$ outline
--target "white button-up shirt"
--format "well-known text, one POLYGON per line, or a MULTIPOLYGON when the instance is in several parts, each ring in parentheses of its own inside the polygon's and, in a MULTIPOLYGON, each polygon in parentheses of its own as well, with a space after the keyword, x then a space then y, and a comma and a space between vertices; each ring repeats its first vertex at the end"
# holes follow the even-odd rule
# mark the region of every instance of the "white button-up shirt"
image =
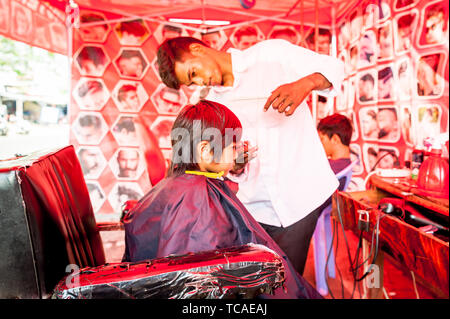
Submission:
POLYGON ((293 82, 313 73, 322 73, 334 87, 320 92, 329 96, 337 94, 334 88, 340 88, 344 73, 342 62, 327 55, 321 55, 283 40, 268 40, 259 43, 243 51, 232 49, 227 50, 231 55, 234 80, 233 87, 212 87, 206 99, 218 102, 226 106, 237 115, 243 126, 243 140, 248 140, 251 146, 258 146, 258 156, 248 163, 243 174, 238 177, 228 176, 239 183, 238 197, 257 221, 269 225, 286 227, 300 220, 317 208, 335 191, 339 184, 329 164, 307 104, 303 102, 296 110, 292 116, 288 117, 271 108, 266 113, 262 108, 273 90, 283 84, 293 82))

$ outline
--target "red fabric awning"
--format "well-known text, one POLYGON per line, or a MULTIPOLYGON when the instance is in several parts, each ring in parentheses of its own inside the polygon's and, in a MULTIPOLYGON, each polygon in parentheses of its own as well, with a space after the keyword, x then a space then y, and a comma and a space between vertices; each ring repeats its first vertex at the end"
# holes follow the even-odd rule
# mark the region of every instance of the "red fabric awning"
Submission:
POLYGON ((0 35, 54 52, 67 55, 67 31, 65 25, 65 13, 45 2, 38 1, 12 0, 0 0, 0 35))
MULTIPOLYGON (((132 17, 166 18, 170 17, 175 18, 214 20, 227 20, 236 23, 266 18, 275 19, 279 22, 285 21, 290 23, 295 22, 299 24, 314 25, 316 21, 316 3, 320 9, 318 17, 318 24, 322 26, 331 26, 333 19, 332 6, 335 11, 335 20, 344 15, 355 5, 356 1, 338 0, 334 1, 322 0, 279 0, 275 1, 267 0, 257 0, 251 9, 245 9, 240 2, 250 2, 242 0, 223 0, 219 2, 210 0, 74 0, 80 9, 94 9, 98 11, 102 11, 111 19, 127 16, 132 17)), ((70 0, 0 0, 0 35, 51 51, 67 55, 67 42, 68 34, 65 24, 66 16, 65 9, 70 0)))

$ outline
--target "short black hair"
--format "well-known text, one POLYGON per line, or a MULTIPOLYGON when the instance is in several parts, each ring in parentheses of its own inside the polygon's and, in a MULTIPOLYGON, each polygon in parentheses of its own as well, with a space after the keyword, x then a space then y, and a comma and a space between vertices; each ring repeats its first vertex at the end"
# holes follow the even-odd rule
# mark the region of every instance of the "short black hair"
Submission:
POLYGON ((157 53, 157 57, 158 71, 161 79, 164 84, 170 88, 178 90, 180 88, 180 84, 176 76, 175 71, 175 63, 181 61, 184 55, 190 52, 189 46, 193 43, 197 43, 206 47, 210 47, 200 40, 192 37, 177 37, 164 41, 159 47, 157 53))
POLYGON ((351 122, 346 116, 339 114, 334 114, 321 119, 318 125, 317 130, 323 134, 325 134, 331 139, 333 135, 337 135, 340 139, 343 145, 347 146, 351 145, 350 144, 353 128, 351 122))
MULTIPOLYGON (((181 110, 173 124, 171 134, 171 143, 173 149, 171 163, 168 172, 168 176, 177 176, 183 174, 187 170, 199 170, 196 157, 196 148, 199 142, 206 139, 210 142, 214 141, 215 136, 204 136, 204 131, 213 128, 219 130, 222 137, 222 149, 226 147, 233 142, 238 142, 242 136, 242 124, 235 114, 225 106, 219 103, 206 100, 202 100, 194 105, 188 105, 181 110), (183 146, 180 150, 175 145, 180 142, 180 136, 177 134, 183 130, 189 133, 189 138, 183 141, 183 146), (184 149, 185 145, 189 151, 187 154, 180 154, 184 149), (184 159, 180 162, 180 156, 184 159), (189 155, 189 159, 184 157, 189 155)), ((217 154, 213 154, 216 159, 217 154)))

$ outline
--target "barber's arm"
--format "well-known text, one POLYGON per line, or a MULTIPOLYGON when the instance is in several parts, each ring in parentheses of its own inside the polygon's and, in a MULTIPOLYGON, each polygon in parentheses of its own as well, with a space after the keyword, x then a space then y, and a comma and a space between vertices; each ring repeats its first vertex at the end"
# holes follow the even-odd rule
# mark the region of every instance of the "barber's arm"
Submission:
POLYGON ((272 92, 272 94, 266 102, 264 107, 264 111, 267 111, 271 105, 275 109, 280 113, 285 113, 286 117, 292 115, 296 109, 313 90, 324 90, 333 86, 321 73, 313 73, 294 82, 282 85, 272 92))
POLYGON ((283 64, 284 68, 288 69, 290 74, 297 74, 297 78, 290 78, 287 83, 280 86, 273 91, 263 107, 266 112, 272 106, 275 110, 288 116, 292 115, 298 107, 313 90, 320 91, 320 93, 331 97, 337 95, 344 77, 344 65, 342 61, 330 56, 317 53, 299 46, 285 43, 281 43, 280 48, 283 54, 277 57, 278 62, 283 64), (282 55, 283 59, 278 58, 282 55))

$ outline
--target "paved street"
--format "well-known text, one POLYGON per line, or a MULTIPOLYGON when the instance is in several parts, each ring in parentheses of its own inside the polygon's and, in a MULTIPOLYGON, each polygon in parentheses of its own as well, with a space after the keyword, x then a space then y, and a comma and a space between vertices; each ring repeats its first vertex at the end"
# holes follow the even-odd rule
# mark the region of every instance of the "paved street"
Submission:
POLYGON ((67 146, 69 143, 69 125, 65 124, 42 125, 32 124, 31 125, 29 134, 18 134, 13 126, 9 122, 9 133, 5 136, 0 136, 0 160, 13 157, 16 154, 21 154, 25 155, 35 151, 50 148, 54 148, 62 146, 67 146))

